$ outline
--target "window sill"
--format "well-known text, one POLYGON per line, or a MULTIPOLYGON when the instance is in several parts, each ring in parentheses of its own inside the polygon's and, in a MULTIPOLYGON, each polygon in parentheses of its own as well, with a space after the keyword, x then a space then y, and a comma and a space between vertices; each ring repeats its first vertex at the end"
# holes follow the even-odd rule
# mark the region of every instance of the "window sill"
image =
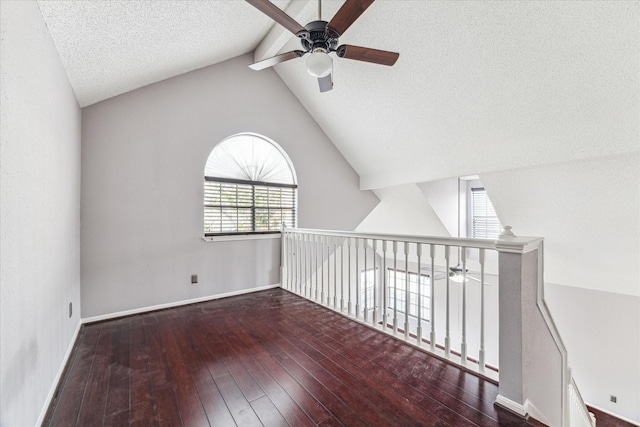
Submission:
POLYGON ((281 233, 271 233, 267 234, 250 234, 232 235, 210 236, 201 237, 206 242, 216 242, 233 241, 252 240, 275 239, 281 239, 281 233))

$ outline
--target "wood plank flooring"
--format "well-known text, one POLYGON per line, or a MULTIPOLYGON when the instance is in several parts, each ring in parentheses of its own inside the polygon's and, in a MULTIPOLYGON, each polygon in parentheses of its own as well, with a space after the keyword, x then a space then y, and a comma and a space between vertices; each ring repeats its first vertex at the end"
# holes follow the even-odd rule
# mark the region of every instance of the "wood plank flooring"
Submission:
POLYGON ((288 426, 526 426, 531 424, 493 406, 498 390, 496 385, 472 375, 375 330, 351 321, 340 315, 281 289, 265 291, 87 325, 82 328, 65 374, 47 415, 44 426, 288 426))

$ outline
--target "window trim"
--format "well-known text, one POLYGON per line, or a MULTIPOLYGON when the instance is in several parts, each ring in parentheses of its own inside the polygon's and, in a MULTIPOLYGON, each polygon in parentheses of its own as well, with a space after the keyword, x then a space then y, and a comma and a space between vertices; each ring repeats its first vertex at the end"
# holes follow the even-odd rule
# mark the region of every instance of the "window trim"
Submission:
MULTIPOLYGON (((230 136, 224 139, 214 146, 207 157, 207 161, 218 146, 223 143, 238 137, 248 136, 259 139, 273 146, 279 153, 285 161, 291 173, 292 184, 279 183, 264 181, 255 181, 212 176, 204 174, 204 181, 200 181, 206 184, 206 181, 214 181, 235 184, 239 184, 261 186, 267 186, 293 189, 293 227, 297 227, 298 221, 298 182, 296 170, 290 158, 284 149, 277 143, 270 138, 260 134, 252 132, 242 132, 230 136)), ((247 240, 254 240, 274 238, 280 238, 281 230, 271 230, 263 231, 251 231, 216 233, 205 233, 200 236, 205 242, 220 241, 247 240)), ((205 172, 206 170, 206 161, 205 163, 205 172)), ((207 206, 203 204, 203 208, 207 206)))
POLYGON ((222 234, 201 237, 202 240, 206 242, 219 242, 230 241, 253 240, 280 239, 281 237, 281 231, 272 231, 274 232, 264 233, 237 234, 233 234, 221 235, 222 234))

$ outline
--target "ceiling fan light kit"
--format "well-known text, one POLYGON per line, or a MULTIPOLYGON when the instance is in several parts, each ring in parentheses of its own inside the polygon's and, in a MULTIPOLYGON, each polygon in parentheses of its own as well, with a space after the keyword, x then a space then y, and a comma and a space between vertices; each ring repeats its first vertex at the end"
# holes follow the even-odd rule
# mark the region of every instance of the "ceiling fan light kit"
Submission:
POLYGON ((449 276, 451 280, 458 283, 462 283, 463 282, 465 277, 465 273, 468 273, 468 269, 463 269, 462 265, 459 262, 457 265, 449 268, 450 272, 449 271, 449 276))
MULTIPOLYGON (((304 27, 268 0, 245 0, 250 4, 274 20, 299 38, 303 49, 288 52, 251 64, 250 68, 257 70, 268 68, 283 62, 303 56, 310 53, 307 63, 307 72, 318 79, 320 91, 325 92, 333 88, 332 74, 333 62, 328 53, 335 52, 339 58, 343 58, 390 66, 394 65, 400 54, 393 52, 350 45, 338 45, 338 39, 375 0, 347 0, 338 11, 330 22, 320 20, 312 21, 304 27)), ((319 11, 321 11, 321 4, 319 0, 319 11)))
POLYGON ((317 48, 310 54, 307 60, 307 70, 309 74, 317 78, 327 77, 332 71, 333 61, 329 55, 327 51, 321 48, 317 48))

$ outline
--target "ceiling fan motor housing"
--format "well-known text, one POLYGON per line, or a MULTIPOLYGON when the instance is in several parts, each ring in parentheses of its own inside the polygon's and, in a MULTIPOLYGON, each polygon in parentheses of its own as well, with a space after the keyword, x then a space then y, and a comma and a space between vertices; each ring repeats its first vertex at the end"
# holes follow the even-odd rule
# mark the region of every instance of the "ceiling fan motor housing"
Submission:
POLYGON ((336 50, 338 43, 339 34, 329 27, 327 27, 328 22, 319 20, 317 21, 313 21, 306 25, 305 28, 308 32, 304 36, 300 36, 301 43, 306 52, 311 52, 317 49, 323 49, 328 53, 336 50))

